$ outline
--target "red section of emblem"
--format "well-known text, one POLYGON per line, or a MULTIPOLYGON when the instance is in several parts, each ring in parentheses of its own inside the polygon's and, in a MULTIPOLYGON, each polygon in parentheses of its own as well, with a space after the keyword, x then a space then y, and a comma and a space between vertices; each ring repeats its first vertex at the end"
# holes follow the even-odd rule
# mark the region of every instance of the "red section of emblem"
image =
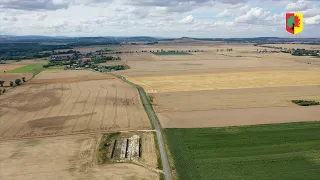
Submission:
POLYGON ((295 27, 300 27, 300 18, 298 16, 294 16, 294 23, 295 27))
POLYGON ((289 27, 288 24, 288 19, 292 16, 294 16, 294 13, 286 13, 286 29, 289 33, 294 34, 294 27, 289 27))

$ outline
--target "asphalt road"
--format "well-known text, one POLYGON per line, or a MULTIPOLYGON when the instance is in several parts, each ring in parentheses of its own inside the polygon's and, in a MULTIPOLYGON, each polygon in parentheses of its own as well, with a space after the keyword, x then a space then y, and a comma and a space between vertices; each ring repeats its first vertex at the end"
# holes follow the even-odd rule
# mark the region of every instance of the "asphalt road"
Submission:
POLYGON ((121 79, 129 84, 130 84, 136 87, 138 90, 142 100, 143 105, 145 106, 146 112, 149 116, 155 128, 155 129, 157 136, 158 143, 160 151, 161 159, 162 159, 163 169, 166 180, 172 180, 172 177, 170 172, 168 160, 167 155, 165 151, 165 148, 162 134, 161 127, 157 120, 153 110, 149 103, 148 99, 142 87, 139 86, 126 80, 124 77, 120 76, 121 79))

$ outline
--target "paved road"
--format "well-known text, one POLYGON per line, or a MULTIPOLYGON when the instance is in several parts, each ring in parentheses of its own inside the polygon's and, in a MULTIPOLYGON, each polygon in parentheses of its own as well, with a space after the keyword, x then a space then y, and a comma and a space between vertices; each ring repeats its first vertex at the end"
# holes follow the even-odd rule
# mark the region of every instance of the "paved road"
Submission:
POLYGON ((168 160, 167 155, 165 151, 165 147, 164 145, 163 138, 162 134, 161 127, 158 122, 154 113, 150 105, 146 95, 142 87, 139 86, 126 80, 124 77, 120 76, 119 76, 122 80, 134 86, 138 89, 139 93, 142 98, 143 105, 145 106, 147 114, 148 114, 152 121, 153 125, 154 125, 157 136, 160 152, 161 157, 163 166, 163 169, 166 180, 172 180, 172 177, 170 172, 168 160))

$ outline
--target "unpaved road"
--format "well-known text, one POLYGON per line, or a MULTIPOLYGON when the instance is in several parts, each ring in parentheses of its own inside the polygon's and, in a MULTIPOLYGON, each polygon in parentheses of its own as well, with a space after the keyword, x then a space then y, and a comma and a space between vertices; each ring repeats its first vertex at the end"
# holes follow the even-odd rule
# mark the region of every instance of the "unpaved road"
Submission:
POLYGON ((139 93, 142 98, 142 102, 146 109, 147 114, 148 114, 151 119, 156 131, 158 142, 159 147, 162 161, 164 174, 166 180, 172 180, 172 177, 170 172, 168 160, 167 155, 165 151, 165 148, 161 131, 161 127, 156 119, 155 115, 149 103, 145 93, 142 87, 141 87, 126 80, 124 77, 120 76, 121 79, 126 82, 134 86, 138 89, 139 93))

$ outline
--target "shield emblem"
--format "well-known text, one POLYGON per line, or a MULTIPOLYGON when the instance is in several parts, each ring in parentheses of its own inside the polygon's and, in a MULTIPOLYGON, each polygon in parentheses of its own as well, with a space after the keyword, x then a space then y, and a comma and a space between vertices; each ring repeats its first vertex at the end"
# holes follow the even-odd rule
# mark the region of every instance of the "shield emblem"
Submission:
POLYGON ((286 29, 289 33, 293 34, 297 34, 303 31, 303 14, 301 13, 286 13, 286 29))

